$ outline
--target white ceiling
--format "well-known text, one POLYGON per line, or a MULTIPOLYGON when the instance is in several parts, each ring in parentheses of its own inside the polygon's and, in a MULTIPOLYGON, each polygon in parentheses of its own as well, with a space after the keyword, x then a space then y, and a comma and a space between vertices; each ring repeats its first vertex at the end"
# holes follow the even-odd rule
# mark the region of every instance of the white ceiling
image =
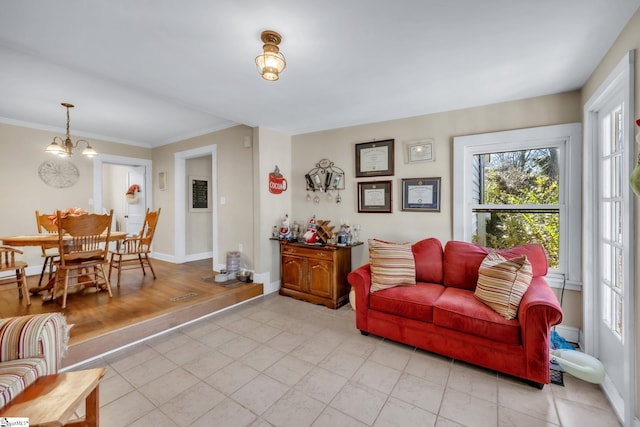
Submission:
POLYGON ((239 124, 264 127, 293 135, 580 89, 640 4, 640 0, 518 0, 271 0, 1 0, 0 5, 0 121, 63 132, 66 112, 59 102, 69 102, 77 105, 71 112, 71 135, 98 138, 153 147, 239 124), (288 63, 278 82, 263 81, 255 69, 254 58, 261 50, 260 32, 268 28, 282 33, 281 50, 288 63))

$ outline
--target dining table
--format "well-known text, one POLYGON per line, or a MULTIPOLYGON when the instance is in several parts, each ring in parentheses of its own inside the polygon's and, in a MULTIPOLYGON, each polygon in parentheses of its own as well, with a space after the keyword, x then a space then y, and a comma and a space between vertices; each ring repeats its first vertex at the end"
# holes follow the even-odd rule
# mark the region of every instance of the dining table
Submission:
MULTIPOLYGON (((20 247, 35 246, 40 247, 44 245, 50 247, 54 247, 59 243, 58 235, 54 233, 48 234, 41 234, 6 236, 0 237, 0 240, 4 246, 20 247)), ((32 294, 36 294, 42 291, 53 289, 53 285, 55 281, 55 276, 42 286, 29 288, 29 292, 32 294)), ((111 242, 123 240, 127 237, 127 233, 119 231, 111 231, 108 240, 111 242)), ((67 235, 62 238, 67 240, 67 235)), ((68 236, 69 241, 72 236, 68 236)), ((106 232, 105 234, 105 241, 106 239, 106 232)))

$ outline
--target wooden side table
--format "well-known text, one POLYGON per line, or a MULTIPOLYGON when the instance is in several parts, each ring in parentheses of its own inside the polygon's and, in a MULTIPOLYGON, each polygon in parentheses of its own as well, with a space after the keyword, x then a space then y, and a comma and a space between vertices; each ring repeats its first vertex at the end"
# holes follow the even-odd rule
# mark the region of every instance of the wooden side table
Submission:
POLYGON ((99 427, 99 383, 106 371, 105 367, 95 369, 76 371, 40 377, 32 384, 0 411, 0 417, 28 417, 30 427, 41 426, 80 426, 99 427), (85 418, 67 423, 84 399, 86 404, 85 418))

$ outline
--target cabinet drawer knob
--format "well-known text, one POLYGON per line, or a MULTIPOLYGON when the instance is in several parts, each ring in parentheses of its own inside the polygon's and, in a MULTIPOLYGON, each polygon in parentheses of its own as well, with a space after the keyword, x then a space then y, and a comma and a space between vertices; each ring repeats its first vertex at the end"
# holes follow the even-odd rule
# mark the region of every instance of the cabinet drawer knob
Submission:
POLYGON ((325 257, 326 255, 325 253, 321 252, 317 254, 317 255, 321 257, 325 257))

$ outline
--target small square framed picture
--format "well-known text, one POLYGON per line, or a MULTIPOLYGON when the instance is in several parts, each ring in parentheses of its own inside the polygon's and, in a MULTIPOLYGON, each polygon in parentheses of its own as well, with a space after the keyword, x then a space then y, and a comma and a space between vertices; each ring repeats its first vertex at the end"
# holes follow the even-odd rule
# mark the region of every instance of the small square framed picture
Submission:
POLYGON ((168 187, 167 177, 167 173, 168 172, 164 171, 158 173, 158 184, 159 190, 163 191, 167 189, 168 187))
POLYGON ((440 212, 440 188, 441 178, 437 178, 414 178, 402 179, 402 211, 423 211, 440 212))
POLYGON ((433 140, 431 139, 426 139, 426 140, 407 142, 404 143, 405 161, 407 163, 416 163, 421 162, 434 161, 433 140))

